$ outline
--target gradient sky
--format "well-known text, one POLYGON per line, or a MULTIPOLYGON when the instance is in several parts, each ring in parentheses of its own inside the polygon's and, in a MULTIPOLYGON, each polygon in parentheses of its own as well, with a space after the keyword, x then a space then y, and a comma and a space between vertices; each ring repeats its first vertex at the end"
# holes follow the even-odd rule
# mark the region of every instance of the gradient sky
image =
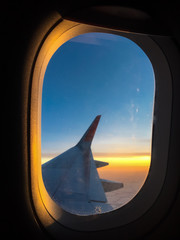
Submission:
POLYGON ((58 49, 49 62, 45 75, 44 80, 42 100, 42 121, 41 132, 42 138, 41 142, 42 146, 42 161, 49 159, 63 152, 76 144, 82 136, 96 116, 100 114, 102 115, 92 146, 92 150, 96 159, 102 160, 106 159, 113 160, 117 165, 123 158, 126 163, 139 160, 148 161, 151 149, 152 118, 154 95, 154 75, 152 66, 146 54, 133 42, 127 38, 111 34, 99 33, 88 33, 76 37, 65 43, 58 49))

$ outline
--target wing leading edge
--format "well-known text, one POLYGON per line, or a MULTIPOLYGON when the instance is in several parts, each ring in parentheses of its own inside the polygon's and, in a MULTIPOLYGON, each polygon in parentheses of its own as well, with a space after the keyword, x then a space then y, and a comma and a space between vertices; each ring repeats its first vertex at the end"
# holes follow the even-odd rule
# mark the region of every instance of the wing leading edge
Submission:
POLYGON ((111 191, 124 187, 122 183, 120 183, 102 179, 100 179, 98 173, 97 168, 106 166, 109 163, 94 160, 93 155, 91 149, 91 144, 93 139, 101 116, 99 114, 94 120, 77 145, 71 148, 65 152, 54 158, 48 162, 42 165, 42 174, 44 183, 47 190, 52 199, 63 208, 67 211, 79 215, 90 215, 105 212, 111 211, 112 209, 111 205, 107 203, 107 199, 105 193, 111 191))

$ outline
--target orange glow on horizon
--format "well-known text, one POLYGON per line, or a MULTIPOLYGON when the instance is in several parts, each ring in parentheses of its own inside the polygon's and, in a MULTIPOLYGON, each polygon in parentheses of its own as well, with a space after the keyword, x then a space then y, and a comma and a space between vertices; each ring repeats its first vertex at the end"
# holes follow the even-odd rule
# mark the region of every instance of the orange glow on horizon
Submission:
POLYGON ((98 156, 97 159, 95 155, 94 158, 100 161, 103 161, 108 162, 111 167, 113 167, 118 166, 116 167, 122 166, 126 167, 124 166, 131 167, 129 166, 145 167, 150 166, 150 162, 151 158, 150 155, 137 155, 133 156, 111 156, 113 157, 107 156, 98 156))
MULTIPOLYGON (((150 165, 151 158, 150 154, 143 154, 139 153, 131 154, 115 154, 117 153, 112 154, 108 153, 109 154, 101 154, 95 153, 94 155, 94 159, 97 160, 107 162, 109 163, 109 167, 113 168, 114 167, 149 167, 150 165)), ((49 156, 42 156, 42 160, 41 158, 42 164, 46 162, 55 157, 56 156, 47 155, 49 156)))

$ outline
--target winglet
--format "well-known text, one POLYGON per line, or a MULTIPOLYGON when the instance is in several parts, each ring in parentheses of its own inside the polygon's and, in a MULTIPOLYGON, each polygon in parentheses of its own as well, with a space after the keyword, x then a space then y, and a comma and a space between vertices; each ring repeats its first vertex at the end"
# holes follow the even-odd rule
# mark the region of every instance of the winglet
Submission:
POLYGON ((101 117, 101 115, 99 115, 97 116, 96 117, 90 126, 81 139, 78 143, 77 145, 80 146, 84 145, 85 143, 87 147, 90 146, 94 137, 98 124, 101 117))

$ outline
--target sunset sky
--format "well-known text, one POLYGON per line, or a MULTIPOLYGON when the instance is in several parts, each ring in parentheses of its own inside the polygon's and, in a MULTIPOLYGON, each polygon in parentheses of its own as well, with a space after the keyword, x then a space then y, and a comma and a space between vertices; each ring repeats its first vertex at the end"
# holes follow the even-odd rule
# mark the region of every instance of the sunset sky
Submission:
POLYGON ((116 167, 131 168, 132 166, 147 167, 150 163, 153 107, 154 95, 154 75, 152 66, 146 54, 133 42, 127 38, 111 34, 97 33, 87 33, 79 36, 63 44, 53 56, 48 65, 45 75, 44 80, 42 100, 42 124, 41 129, 42 159, 42 163, 60 154, 76 144, 80 139, 91 123, 98 114, 102 115, 92 144, 92 148, 94 159, 109 162, 111 167, 116 167))

